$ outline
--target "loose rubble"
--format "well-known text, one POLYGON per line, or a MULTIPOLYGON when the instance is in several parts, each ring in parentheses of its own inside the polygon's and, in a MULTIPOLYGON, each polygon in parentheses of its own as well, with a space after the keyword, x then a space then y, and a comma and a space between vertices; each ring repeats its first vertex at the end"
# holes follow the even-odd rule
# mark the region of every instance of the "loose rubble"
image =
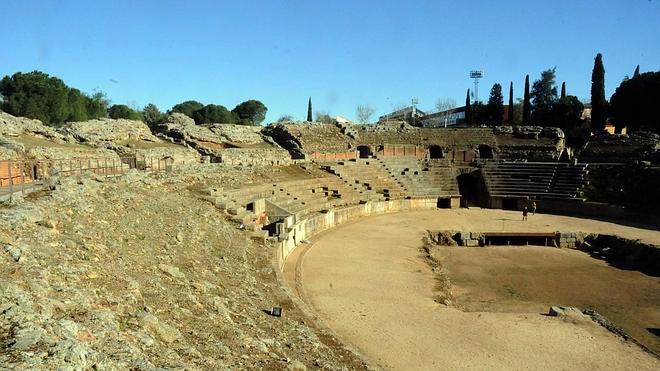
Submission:
POLYGON ((88 176, 53 179, 50 193, 30 198, 20 205, 0 210, 0 299, 0 366, 19 369, 154 368, 245 369, 366 368, 365 364, 312 321, 294 305, 277 278, 269 248, 251 240, 210 203, 199 196, 197 184, 235 185, 270 176, 274 171, 266 168, 246 170, 215 164, 197 167, 193 174, 184 167, 173 173, 152 175, 132 171, 121 178, 105 179, 88 176), (274 303, 286 309, 282 318, 271 317, 263 311, 274 303))

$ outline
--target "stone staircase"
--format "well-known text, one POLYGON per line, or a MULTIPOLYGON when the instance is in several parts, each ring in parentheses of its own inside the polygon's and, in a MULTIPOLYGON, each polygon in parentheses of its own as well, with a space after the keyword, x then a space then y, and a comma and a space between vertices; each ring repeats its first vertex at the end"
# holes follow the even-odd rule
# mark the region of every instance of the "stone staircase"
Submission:
POLYGON ((378 159, 380 165, 394 180, 398 182, 406 193, 411 197, 455 197, 460 196, 458 185, 454 171, 451 167, 443 166, 434 166, 428 162, 424 162, 412 157, 389 157, 378 159))
POLYGON ((354 160, 322 165, 322 168, 342 179, 346 185, 362 195, 361 201, 380 201, 400 198, 404 198, 408 196, 403 187, 385 170, 377 159, 358 159, 354 160))

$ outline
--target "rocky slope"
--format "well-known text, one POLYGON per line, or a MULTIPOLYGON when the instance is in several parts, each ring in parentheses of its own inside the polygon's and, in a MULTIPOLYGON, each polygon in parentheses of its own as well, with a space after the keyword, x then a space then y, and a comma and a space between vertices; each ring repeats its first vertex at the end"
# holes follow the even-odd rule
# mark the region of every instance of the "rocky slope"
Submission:
POLYGON ((57 129, 44 125, 40 121, 14 116, 0 112, 0 160, 25 158, 30 159, 112 158, 123 157, 147 157, 156 159, 171 158, 175 164, 188 163, 196 163, 200 161, 200 155, 190 147, 173 144, 169 141, 163 140, 153 135, 149 127, 141 121, 102 119, 67 123, 57 129))
POLYGON ((31 195, 20 205, 0 209, 0 366, 21 369, 143 369, 166 368, 204 369, 342 369, 367 367, 357 356, 340 345, 333 336, 321 329, 294 304, 278 279, 273 264, 271 247, 251 240, 210 203, 204 200, 201 190, 207 187, 237 187, 241 184, 276 177, 280 169, 254 167, 246 169, 210 164, 191 168, 179 167, 179 172, 154 175, 132 173, 116 178, 89 176, 52 179, 51 190, 31 195), (272 317, 264 311, 273 306, 282 306, 283 317, 272 317))

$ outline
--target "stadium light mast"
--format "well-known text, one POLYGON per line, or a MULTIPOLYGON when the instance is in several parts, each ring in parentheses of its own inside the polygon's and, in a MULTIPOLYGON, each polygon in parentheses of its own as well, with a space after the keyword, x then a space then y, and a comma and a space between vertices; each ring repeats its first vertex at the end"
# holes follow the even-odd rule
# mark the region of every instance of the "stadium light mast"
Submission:
POLYGON ((418 103, 418 98, 414 97, 411 100, 411 105, 412 109, 411 114, 411 122, 412 122, 414 126, 415 124, 416 107, 418 103))
POLYGON ((484 72, 483 70, 471 70, 469 75, 474 81, 474 97, 475 97, 474 101, 477 102, 479 101, 478 96, 478 87, 479 79, 483 78, 484 72))

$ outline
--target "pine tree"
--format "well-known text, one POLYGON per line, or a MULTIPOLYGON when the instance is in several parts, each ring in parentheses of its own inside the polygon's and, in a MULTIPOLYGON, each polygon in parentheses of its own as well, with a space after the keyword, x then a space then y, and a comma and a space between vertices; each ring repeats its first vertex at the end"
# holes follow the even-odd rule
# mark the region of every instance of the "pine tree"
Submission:
POLYGON ((566 83, 564 82, 562 82, 561 90, 560 99, 561 100, 566 98, 566 83))
POLYGON ((489 99, 487 104, 485 108, 486 118, 486 123, 490 125, 501 125, 503 120, 504 110, 502 88, 500 84, 496 82, 491 89, 489 99))
POLYGON ((465 106, 466 106, 465 111, 465 120, 468 126, 472 125, 472 118, 470 100, 470 89, 467 89, 466 101, 465 106))
POLYGON ((531 109, 530 105, 529 82, 529 75, 526 75, 525 79, 524 96, 523 105, 523 109, 522 124, 525 125, 529 125, 530 123, 531 109))
POLYGON ((508 120, 508 125, 512 126, 514 123, 514 118, 513 97, 513 84, 514 83, 510 82, 509 97, 509 102, 508 115, 507 122, 508 120))
POLYGON ((308 122, 312 122, 313 119, 312 114, 312 104, 311 97, 310 95, 308 103, 307 120, 308 122))
POLYGON ((591 127, 593 132, 600 132, 604 130, 607 116, 606 109, 607 102, 605 98, 605 72, 602 60, 602 56, 599 52, 595 58, 594 67, 592 73, 591 100, 592 107, 591 116, 591 127))
POLYGON ((532 110, 530 121, 535 125, 548 126, 555 126, 555 117, 553 117, 554 107, 558 100, 557 97, 557 88, 555 85, 555 68, 544 70, 541 74, 541 78, 533 83, 530 94, 533 112, 532 110))
POLYGON ((641 66, 637 65, 633 75, 633 77, 635 77, 639 76, 640 72, 640 67, 641 66))

